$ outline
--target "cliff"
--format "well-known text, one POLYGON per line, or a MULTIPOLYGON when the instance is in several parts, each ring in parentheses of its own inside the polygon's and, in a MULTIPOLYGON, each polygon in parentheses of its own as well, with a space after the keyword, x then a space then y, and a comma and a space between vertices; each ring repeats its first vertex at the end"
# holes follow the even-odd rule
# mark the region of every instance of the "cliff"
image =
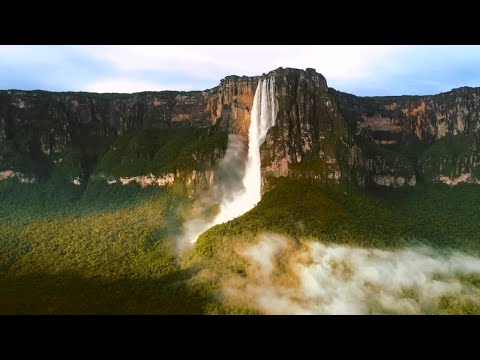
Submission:
MULTIPOLYGON (((10 90, 0 92, 0 174, 2 178, 13 177, 27 181, 47 181, 62 178, 76 186, 98 178, 113 182, 136 181, 141 184, 157 184, 161 186, 175 178, 183 178, 185 184, 200 184, 204 187, 211 183, 212 171, 225 151, 229 132, 247 137, 254 95, 260 77, 228 76, 217 87, 203 91, 182 92, 170 91, 129 94, 62 93, 10 90)), ((270 129, 261 150, 263 189, 268 190, 271 178, 283 176, 304 178, 327 185, 378 186, 413 186, 419 181, 442 181, 454 185, 460 182, 480 183, 480 160, 478 135, 480 128, 480 88, 461 88, 433 96, 359 97, 328 88, 326 79, 313 69, 300 70, 280 68, 262 76, 275 78, 278 113, 275 126, 270 129)))
POLYGON ((338 98, 340 107, 346 120, 355 132, 370 136, 373 141, 384 144, 395 143, 411 143, 417 141, 431 143, 449 136, 462 135, 477 133, 480 129, 480 88, 463 87, 433 96, 364 97, 359 97, 329 89, 338 98))
POLYGON ((16 90, 0 91, 0 141, 12 141, 26 138, 29 146, 38 147, 38 151, 48 155, 60 151, 83 131, 88 135, 106 137, 117 136, 133 130, 158 128, 163 129, 180 126, 207 127, 217 122, 221 123, 221 129, 225 131, 246 134, 248 127, 249 112, 253 100, 257 79, 253 78, 230 76, 223 80, 218 87, 204 91, 180 92, 173 91, 153 92, 146 92, 131 94, 107 94, 85 93, 54 93, 42 91, 22 91, 16 90))
POLYGON ((339 112, 334 99, 328 89, 325 78, 313 69, 308 69, 304 71, 296 69, 284 69, 280 68, 266 75, 275 77, 278 112, 276 125, 270 129, 261 151, 264 186, 268 189, 268 179, 272 177, 289 176, 307 178, 324 183, 338 183, 341 175, 337 158, 338 147, 345 141, 347 135, 343 120, 339 112))
POLYGON ((480 159, 478 143, 480 125, 480 88, 463 87, 433 96, 364 97, 359 97, 330 89, 338 100, 339 107, 351 133, 371 143, 382 145, 377 149, 398 152, 407 157, 418 178, 428 182, 439 181, 455 185, 461 182, 479 183, 480 177, 479 169, 480 159))
POLYGON ((92 173, 101 172, 103 176, 143 176, 152 172, 160 175, 184 170, 189 173, 185 176, 185 183, 205 182, 201 173, 192 173, 214 166, 215 162, 223 156, 228 132, 247 136, 251 106, 258 78, 230 76, 221 81, 218 87, 204 91, 182 92, 169 91, 128 94, 108 94, 9 90, 0 92, 0 172, 5 171, 35 181, 41 181, 66 176, 71 183, 77 180, 82 184, 88 181, 92 173), (167 166, 169 162, 177 167, 167 166))

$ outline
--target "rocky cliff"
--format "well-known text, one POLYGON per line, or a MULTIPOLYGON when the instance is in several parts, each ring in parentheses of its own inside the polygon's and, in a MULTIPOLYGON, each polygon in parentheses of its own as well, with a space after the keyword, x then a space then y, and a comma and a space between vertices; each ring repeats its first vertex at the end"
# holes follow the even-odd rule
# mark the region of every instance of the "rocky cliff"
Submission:
POLYGON ((38 151, 48 154, 60 151, 78 135, 83 132, 87 135, 106 137, 120 135, 133 130, 158 128, 162 129, 180 126, 209 127, 219 122, 222 130, 246 135, 248 129, 249 115, 258 78, 230 76, 221 81, 218 87, 204 91, 180 92, 170 91, 127 94, 65 93, 54 93, 42 91, 22 91, 16 90, 0 91, 0 141, 10 141, 22 138, 26 140, 30 146, 38 146, 38 151))
POLYGON ((364 97, 359 97, 329 89, 338 99, 339 107, 351 133, 369 142, 381 145, 384 150, 398 152, 407 157, 418 178, 428 181, 441 181, 454 185, 460 182, 478 183, 480 156, 478 142, 480 127, 480 88, 463 87, 433 96, 364 97))
POLYGON ((173 152, 178 158, 179 169, 168 169, 169 173, 187 169, 185 183, 198 182, 206 176, 191 171, 202 171, 211 166, 222 156, 226 146, 227 133, 235 133, 247 136, 250 112, 258 78, 230 76, 221 81, 218 87, 205 91, 183 92, 170 91, 129 94, 63 93, 12 90, 0 91, 0 170, 22 174, 31 180, 45 181, 58 173, 65 176, 68 172, 70 181, 79 178, 81 183, 87 181, 90 175, 97 170, 117 177, 122 175, 141 176, 157 171, 157 175, 165 169, 155 168, 154 164, 165 163, 165 159, 175 163, 175 156, 168 155, 173 152), (138 175, 126 172, 119 168, 119 164, 139 171, 138 175), (181 137, 175 135, 178 128, 191 129, 183 132, 181 137), (147 164, 142 168, 138 166, 138 162, 147 164), (202 133, 194 129, 206 129, 202 133))
POLYGON ((261 150, 262 164, 262 177, 264 181, 264 188, 268 189, 268 179, 272 177, 289 176, 307 178, 324 183, 336 183, 340 181, 341 173, 338 161, 338 149, 346 144, 346 131, 343 120, 334 99, 328 89, 325 78, 313 69, 301 70, 280 68, 266 75, 275 78, 276 94, 278 102, 277 124, 269 130, 266 140, 261 150))
POLYGON ((385 144, 396 143, 411 143, 417 141, 431 143, 449 136, 462 135, 477 133, 480 129, 480 88, 463 87, 433 96, 366 97, 359 97, 329 89, 338 98, 340 107, 348 123, 357 134, 361 133, 377 143, 385 144))
MULTIPOLYGON (((211 182, 211 171, 225 152, 228 132, 247 136, 254 95, 260 77, 228 76, 217 87, 203 91, 181 92, 169 91, 128 94, 59 93, 14 90, 0 91, 0 171, 16 174, 26 179, 43 181, 68 174, 70 182, 76 185, 88 182, 92 174, 104 176, 108 181, 139 178, 140 183, 163 184, 176 177, 183 177, 187 185, 199 179, 203 185, 211 182)), ((462 88, 432 96, 358 97, 328 88, 325 78, 313 69, 300 70, 280 68, 262 76, 274 77, 276 86, 275 96, 278 110, 276 125, 270 129, 261 150, 263 187, 267 191, 271 178, 282 176, 299 177, 329 185, 336 184, 394 186, 413 186, 419 181, 443 181, 453 185, 462 182, 480 183, 480 159, 478 134, 480 130, 480 88, 462 88)))
MULTIPOLYGON (((400 187, 406 185, 416 185, 416 176, 414 164, 400 154, 384 150, 368 137, 359 137, 352 129, 351 120, 356 118, 345 112, 344 99, 335 91, 328 88, 325 78, 313 69, 302 70, 294 69, 278 69, 266 75, 275 77, 278 107, 277 125, 270 130, 262 150, 262 169, 264 190, 268 190, 269 178, 281 176, 289 176, 308 179, 326 185, 344 185, 363 186, 376 185, 400 187)), ((358 116, 364 116, 361 111, 358 116)))

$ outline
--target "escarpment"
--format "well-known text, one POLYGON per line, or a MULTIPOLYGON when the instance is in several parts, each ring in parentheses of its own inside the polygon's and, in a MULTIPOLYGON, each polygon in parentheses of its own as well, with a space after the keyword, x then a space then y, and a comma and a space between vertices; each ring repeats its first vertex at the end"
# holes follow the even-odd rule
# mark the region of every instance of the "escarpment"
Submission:
POLYGON ((275 78, 275 99, 278 111, 275 125, 268 132, 261 149, 262 190, 268 191, 272 178, 281 177, 298 177, 331 186, 343 185, 395 187, 414 186, 420 182, 444 182, 453 186, 463 182, 480 184, 480 89, 464 87, 436 95, 426 96, 360 97, 328 88, 326 79, 313 69, 279 68, 259 77, 227 76, 217 87, 203 91, 180 92, 176 91, 146 92, 131 94, 109 94, 8 90, 0 91, 0 173, 4 174, 0 181, 24 178, 24 182, 64 181, 74 186, 86 186, 87 182, 101 180, 113 184, 122 184, 121 179, 138 179, 142 185, 166 186, 178 180, 195 189, 211 186, 215 167, 226 152, 228 133, 247 137, 255 91, 260 77, 266 76, 275 78))

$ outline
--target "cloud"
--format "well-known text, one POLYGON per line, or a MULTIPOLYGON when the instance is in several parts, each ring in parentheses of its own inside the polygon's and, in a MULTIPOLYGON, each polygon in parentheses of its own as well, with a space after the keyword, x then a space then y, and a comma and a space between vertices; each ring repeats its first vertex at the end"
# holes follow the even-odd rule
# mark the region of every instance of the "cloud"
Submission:
POLYGON ((480 289, 473 284, 480 278, 480 258, 472 256, 456 251, 443 252, 429 247, 408 247, 392 251, 336 245, 328 245, 313 241, 303 241, 301 246, 278 234, 262 234, 255 245, 250 246, 239 253, 248 263, 245 276, 228 277, 224 279, 223 295, 229 300, 258 309, 268 314, 352 314, 393 313, 400 314, 439 313, 447 311, 459 312, 468 309, 480 309, 480 289), (468 278, 475 281, 469 283, 468 278))
POLYGON ((272 272, 274 268, 274 260, 277 255, 283 250, 287 247, 288 243, 286 239, 280 235, 271 234, 268 236, 263 236, 262 240, 255 245, 249 247, 244 253, 245 256, 254 262, 259 266, 259 274, 264 277, 269 276, 272 272))
POLYGON ((110 77, 114 78, 118 75, 113 72, 108 64, 97 62, 83 55, 70 46, 0 46, 0 89, 16 89, 33 90, 38 89, 54 91, 76 91, 84 89, 85 84, 96 81, 100 78, 110 77))
POLYGON ((103 93, 132 93, 146 91, 157 91, 169 89, 169 86, 173 87, 177 90, 188 90, 192 89, 191 84, 174 84, 164 85, 159 83, 139 80, 131 79, 112 79, 102 80, 90 83, 83 86, 83 91, 103 93))
POLYGON ((250 203, 245 198, 246 191, 243 180, 245 174, 247 157, 247 145, 243 136, 229 133, 227 147, 224 157, 219 161, 218 167, 211 179, 208 192, 203 195, 195 205, 193 211, 187 218, 182 227, 182 231, 175 240, 176 248, 180 254, 185 249, 192 246, 197 240, 200 235, 208 229, 217 224, 225 222, 238 216, 245 212, 245 206, 249 207, 250 203), (219 205, 218 213, 212 218, 209 210, 215 204, 219 205))
POLYGON ((477 65, 480 60, 480 46, 365 46, 329 45, 325 46, 309 45, 231 45, 215 46, 211 45, 99 46, 78 45, 74 46, 0 46, 0 86, 7 88, 42 88, 48 90, 74 90, 85 89, 96 83, 104 83, 106 89, 111 89, 108 84, 127 92, 139 91, 142 84, 153 90, 200 90, 215 87, 226 75, 259 75, 280 67, 314 68, 326 77, 329 85, 339 90, 361 95, 431 94, 465 85, 480 86, 480 70, 477 65))
POLYGON ((290 67, 301 68, 314 67, 330 79, 358 79, 370 76, 375 68, 385 63, 387 59, 397 54, 409 50, 411 46, 257 46, 235 45, 211 46, 169 46, 78 46, 77 49, 99 60, 106 61, 120 71, 140 71, 153 70, 163 72, 176 72, 206 79, 213 77, 219 79, 230 74, 247 75, 251 76, 267 72, 279 67, 290 67))
MULTIPOLYGON (((36 64, 47 65, 54 64, 57 66, 65 66, 73 59, 69 57, 73 55, 69 46, 57 46, 35 45, 31 46, 23 45, 0 45, 0 63, 4 65, 15 65, 26 66, 28 67, 36 64)), ((74 58, 73 60, 78 60, 74 58)))

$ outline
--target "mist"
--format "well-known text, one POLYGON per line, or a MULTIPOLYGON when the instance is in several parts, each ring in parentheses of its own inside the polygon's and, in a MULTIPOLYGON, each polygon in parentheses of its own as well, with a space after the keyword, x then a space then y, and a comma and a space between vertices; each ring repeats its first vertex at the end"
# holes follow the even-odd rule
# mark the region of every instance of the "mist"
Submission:
POLYGON ((199 235, 215 224, 216 218, 209 218, 208 210, 217 204, 229 204, 235 201, 235 199, 245 193, 245 187, 242 181, 245 174, 247 151, 247 142, 244 136, 230 134, 228 138, 227 148, 224 156, 220 161, 215 175, 214 184, 205 195, 197 201, 191 214, 191 219, 183 223, 181 235, 177 239, 176 244, 179 251, 189 247, 195 242, 199 235))
POLYGON ((353 247, 341 245, 328 245, 312 240, 304 240, 299 243, 278 234, 264 234, 258 237, 258 243, 237 252, 247 263, 246 276, 226 277, 223 282, 223 296, 229 301, 254 308, 266 314, 407 314, 440 313, 448 310, 449 306, 465 307, 480 306, 480 291, 478 285, 480 278, 480 258, 457 251, 441 251, 425 246, 408 247, 396 250, 385 250, 353 247))

